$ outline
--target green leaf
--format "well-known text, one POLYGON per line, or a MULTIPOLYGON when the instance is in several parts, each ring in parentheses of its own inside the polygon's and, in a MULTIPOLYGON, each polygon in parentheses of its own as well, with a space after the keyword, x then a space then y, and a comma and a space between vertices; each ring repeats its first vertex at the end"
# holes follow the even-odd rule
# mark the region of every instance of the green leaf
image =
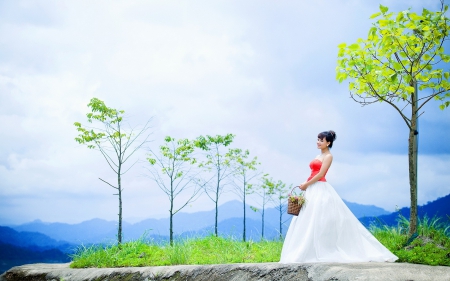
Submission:
POLYGON ((380 11, 384 14, 388 11, 388 7, 384 6, 380 4, 379 9, 380 7, 380 11))
POLYGON ((414 93, 415 90, 414 87, 410 86, 406 86, 405 89, 407 91, 410 93, 414 93))
POLYGON ((450 74, 449 72, 445 72, 444 75, 444 76, 447 80, 448 78, 449 80, 450 74))
POLYGON ((348 47, 348 48, 352 50, 358 50, 359 49, 359 45, 355 43, 353 44, 348 47))
POLYGON ((390 77, 391 81, 392 82, 396 81, 397 77, 397 75, 399 74, 395 73, 390 77))
POLYGON ((423 17, 418 15, 415 13, 410 13, 409 15, 411 19, 415 21, 417 20, 421 20, 425 19, 423 17))
POLYGON ((379 20, 378 23, 379 23, 381 27, 387 26, 389 22, 389 20, 379 20))
POLYGON ((338 48, 343 49, 341 48, 345 48, 347 44, 346 43, 342 43, 338 45, 338 48))
POLYGON ((401 64, 397 62, 393 62, 394 69, 398 71, 403 69, 402 65, 401 64))
POLYGON ((378 12, 370 16, 370 19, 372 19, 379 16, 381 13, 382 12, 378 12))
POLYGON ((450 62, 450 56, 445 54, 441 54, 440 56, 443 61, 447 63, 450 62))

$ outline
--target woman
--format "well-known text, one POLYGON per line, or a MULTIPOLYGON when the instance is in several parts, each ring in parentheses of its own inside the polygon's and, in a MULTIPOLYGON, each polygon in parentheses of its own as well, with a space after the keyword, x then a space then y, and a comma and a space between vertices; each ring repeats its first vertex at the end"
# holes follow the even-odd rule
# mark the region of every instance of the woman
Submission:
POLYGON ((300 189, 304 191, 306 202, 297 217, 293 217, 284 242, 280 262, 285 263, 335 262, 367 262, 371 261, 382 262, 394 262, 398 258, 387 249, 364 227, 348 208, 330 184, 326 181, 325 176, 332 162, 333 157, 330 150, 336 137, 335 131, 329 131, 318 134, 317 146, 322 152, 310 164, 312 172, 308 180, 300 185, 300 189))

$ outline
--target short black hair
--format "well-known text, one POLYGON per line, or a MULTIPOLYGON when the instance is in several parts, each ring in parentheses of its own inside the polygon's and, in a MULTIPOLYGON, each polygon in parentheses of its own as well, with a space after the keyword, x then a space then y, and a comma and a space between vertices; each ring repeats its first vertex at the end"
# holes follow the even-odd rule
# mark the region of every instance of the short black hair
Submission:
POLYGON ((332 148, 333 143, 336 138, 336 133, 334 131, 330 130, 329 131, 325 131, 318 134, 318 138, 321 139, 325 138, 327 142, 330 142, 329 148, 332 148))

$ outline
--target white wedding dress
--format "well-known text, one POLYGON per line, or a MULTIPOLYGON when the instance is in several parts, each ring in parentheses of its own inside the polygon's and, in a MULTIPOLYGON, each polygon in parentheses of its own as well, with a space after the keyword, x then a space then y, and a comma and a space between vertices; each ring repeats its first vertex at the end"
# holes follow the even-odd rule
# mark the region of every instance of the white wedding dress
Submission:
MULTIPOLYGON (((304 193, 306 201, 298 216, 293 217, 286 235, 281 254, 280 263, 298 263, 331 262, 347 263, 352 262, 393 262, 399 259, 380 243, 360 222, 348 208, 334 189, 327 181, 323 178, 308 187, 304 193)), ((311 178, 320 171, 322 162, 315 158, 310 164, 312 171, 311 178)))

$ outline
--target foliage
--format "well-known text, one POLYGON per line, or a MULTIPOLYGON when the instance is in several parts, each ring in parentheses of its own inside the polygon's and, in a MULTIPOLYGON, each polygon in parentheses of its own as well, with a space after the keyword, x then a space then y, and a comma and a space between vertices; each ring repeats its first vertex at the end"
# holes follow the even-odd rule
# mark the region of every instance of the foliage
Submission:
POLYGON ((85 144, 92 149, 97 148, 101 149, 101 143, 106 139, 112 141, 111 145, 116 145, 116 149, 118 143, 124 138, 129 138, 126 134, 123 133, 116 129, 115 125, 119 125, 123 118, 124 111, 111 108, 107 107, 104 102, 96 98, 92 98, 87 106, 91 108, 91 112, 87 114, 88 122, 91 123, 95 120, 105 124, 105 130, 100 130, 100 132, 95 132, 93 129, 89 130, 82 127, 81 123, 77 122, 74 123, 80 133, 78 137, 75 138, 76 141, 81 144, 85 144))
POLYGON ((257 167, 261 164, 256 157, 251 158, 249 150, 235 149, 230 149, 228 153, 227 152, 227 157, 233 165, 233 169, 234 175, 241 185, 243 185, 243 188, 237 187, 239 191, 237 192, 238 196, 242 198, 243 194, 248 194, 247 188, 250 189, 251 188, 250 181, 261 173, 257 172, 257 167))
MULTIPOLYGON (((450 84, 449 80, 450 74, 442 69, 434 69, 435 65, 442 61, 446 63, 450 62, 450 56, 444 53, 443 44, 449 34, 449 19, 445 16, 448 6, 444 7, 442 11, 434 12, 424 9, 420 15, 408 10, 397 13, 388 13, 388 8, 380 5, 380 11, 370 18, 378 18, 369 32, 367 39, 358 39, 356 43, 349 45, 343 43, 339 45, 337 73, 336 78, 341 82, 349 78, 354 79, 349 84, 349 90, 358 96, 376 101, 384 101, 393 105, 394 102, 407 101, 415 91, 412 82, 416 82, 420 90, 428 90, 432 92, 423 99, 422 105, 432 98, 441 101, 440 109, 444 109, 450 105, 450 101, 444 101, 450 97, 450 84)), ((395 106, 402 114, 400 109, 395 106)))

